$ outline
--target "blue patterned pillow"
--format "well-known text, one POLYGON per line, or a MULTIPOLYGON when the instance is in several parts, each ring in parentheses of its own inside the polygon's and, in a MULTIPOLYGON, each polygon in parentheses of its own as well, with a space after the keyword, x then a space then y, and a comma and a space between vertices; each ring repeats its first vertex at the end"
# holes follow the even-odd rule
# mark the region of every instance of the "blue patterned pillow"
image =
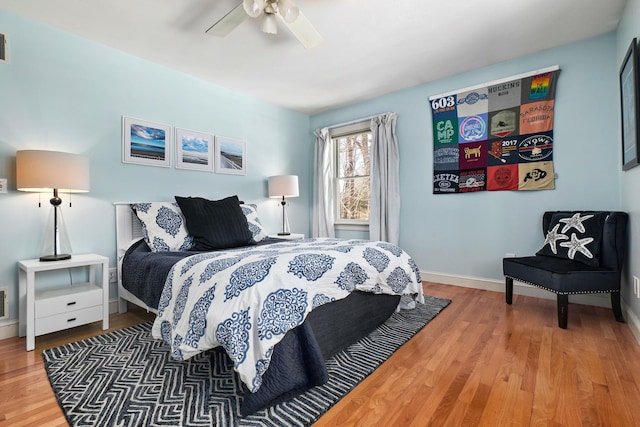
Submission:
POLYGON ((267 234, 264 229, 258 217, 257 210, 257 205, 253 204, 240 204, 242 211, 246 217, 249 228, 252 233, 254 242, 259 242, 266 238, 267 234))
POLYGON ((144 239, 152 252, 183 251, 190 250, 193 246, 193 238, 189 234, 186 227, 186 221, 178 205, 174 202, 150 202, 148 203, 136 203, 131 205, 142 224, 144 239))

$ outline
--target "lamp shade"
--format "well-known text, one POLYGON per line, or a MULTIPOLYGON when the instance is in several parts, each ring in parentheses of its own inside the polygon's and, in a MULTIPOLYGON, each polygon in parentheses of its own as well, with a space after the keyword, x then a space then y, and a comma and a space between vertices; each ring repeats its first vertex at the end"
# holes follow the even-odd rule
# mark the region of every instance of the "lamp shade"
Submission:
POLYGON ((21 191, 31 191, 44 192, 56 189, 62 192, 88 192, 90 187, 89 159, 83 156, 71 153, 41 150, 20 150, 16 154, 17 189, 21 191))
POLYGON ((265 13, 265 15, 262 22, 261 29, 264 33, 271 34, 277 34, 278 27, 277 26, 277 21, 274 13, 265 13))
POLYGON ((272 176, 268 178, 268 189, 269 197, 275 198, 288 197, 299 197, 298 176, 294 175, 279 175, 277 176, 272 176))

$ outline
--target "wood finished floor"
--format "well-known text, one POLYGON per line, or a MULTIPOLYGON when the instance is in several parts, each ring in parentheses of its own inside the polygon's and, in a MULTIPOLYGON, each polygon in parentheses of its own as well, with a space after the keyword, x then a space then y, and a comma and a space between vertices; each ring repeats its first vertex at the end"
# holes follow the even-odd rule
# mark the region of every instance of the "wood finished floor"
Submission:
MULTIPOLYGON (((426 294, 452 299, 452 304, 318 421, 313 427, 337 426, 640 426, 640 348, 626 325, 616 322, 610 309, 570 304, 568 330, 557 328, 555 301, 515 295, 513 306, 506 306, 502 293, 429 283, 425 283, 426 294)), ((44 370, 41 355, 42 349, 102 333, 99 323, 36 338, 36 351, 25 352, 25 338, 12 338, 0 341, 0 426, 66 426, 66 421, 55 399, 44 370)), ((149 315, 138 310, 122 315, 111 315, 111 329, 118 329, 150 319, 149 315)))

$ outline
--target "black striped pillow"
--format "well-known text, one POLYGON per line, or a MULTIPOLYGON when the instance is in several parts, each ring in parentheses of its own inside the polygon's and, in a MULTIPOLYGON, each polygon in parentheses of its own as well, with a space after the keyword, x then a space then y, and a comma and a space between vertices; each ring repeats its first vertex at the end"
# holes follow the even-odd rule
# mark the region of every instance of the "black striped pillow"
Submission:
POLYGON ((237 195, 214 201, 199 197, 186 197, 174 196, 185 218, 187 230, 194 240, 194 247, 190 250, 203 251, 230 248, 249 245, 253 243, 252 234, 249 228, 246 217, 243 213, 237 195))

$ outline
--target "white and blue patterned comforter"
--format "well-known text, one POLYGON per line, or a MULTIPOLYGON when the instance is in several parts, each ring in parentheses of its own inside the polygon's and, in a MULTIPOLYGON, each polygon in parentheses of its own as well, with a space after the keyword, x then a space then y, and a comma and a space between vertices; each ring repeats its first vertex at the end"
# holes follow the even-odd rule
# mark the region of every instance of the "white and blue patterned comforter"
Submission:
POLYGON ((321 238, 192 255, 176 263, 170 272, 164 287, 152 333, 155 338, 161 338, 171 345, 173 358, 183 360, 220 345, 224 347, 241 379, 252 392, 257 392, 262 382, 262 376, 268 367, 274 347, 284 336, 286 332, 301 324, 312 309, 328 302, 345 298, 353 290, 377 293, 411 295, 422 300, 422 289, 419 270, 411 257, 401 249, 389 243, 321 238))

